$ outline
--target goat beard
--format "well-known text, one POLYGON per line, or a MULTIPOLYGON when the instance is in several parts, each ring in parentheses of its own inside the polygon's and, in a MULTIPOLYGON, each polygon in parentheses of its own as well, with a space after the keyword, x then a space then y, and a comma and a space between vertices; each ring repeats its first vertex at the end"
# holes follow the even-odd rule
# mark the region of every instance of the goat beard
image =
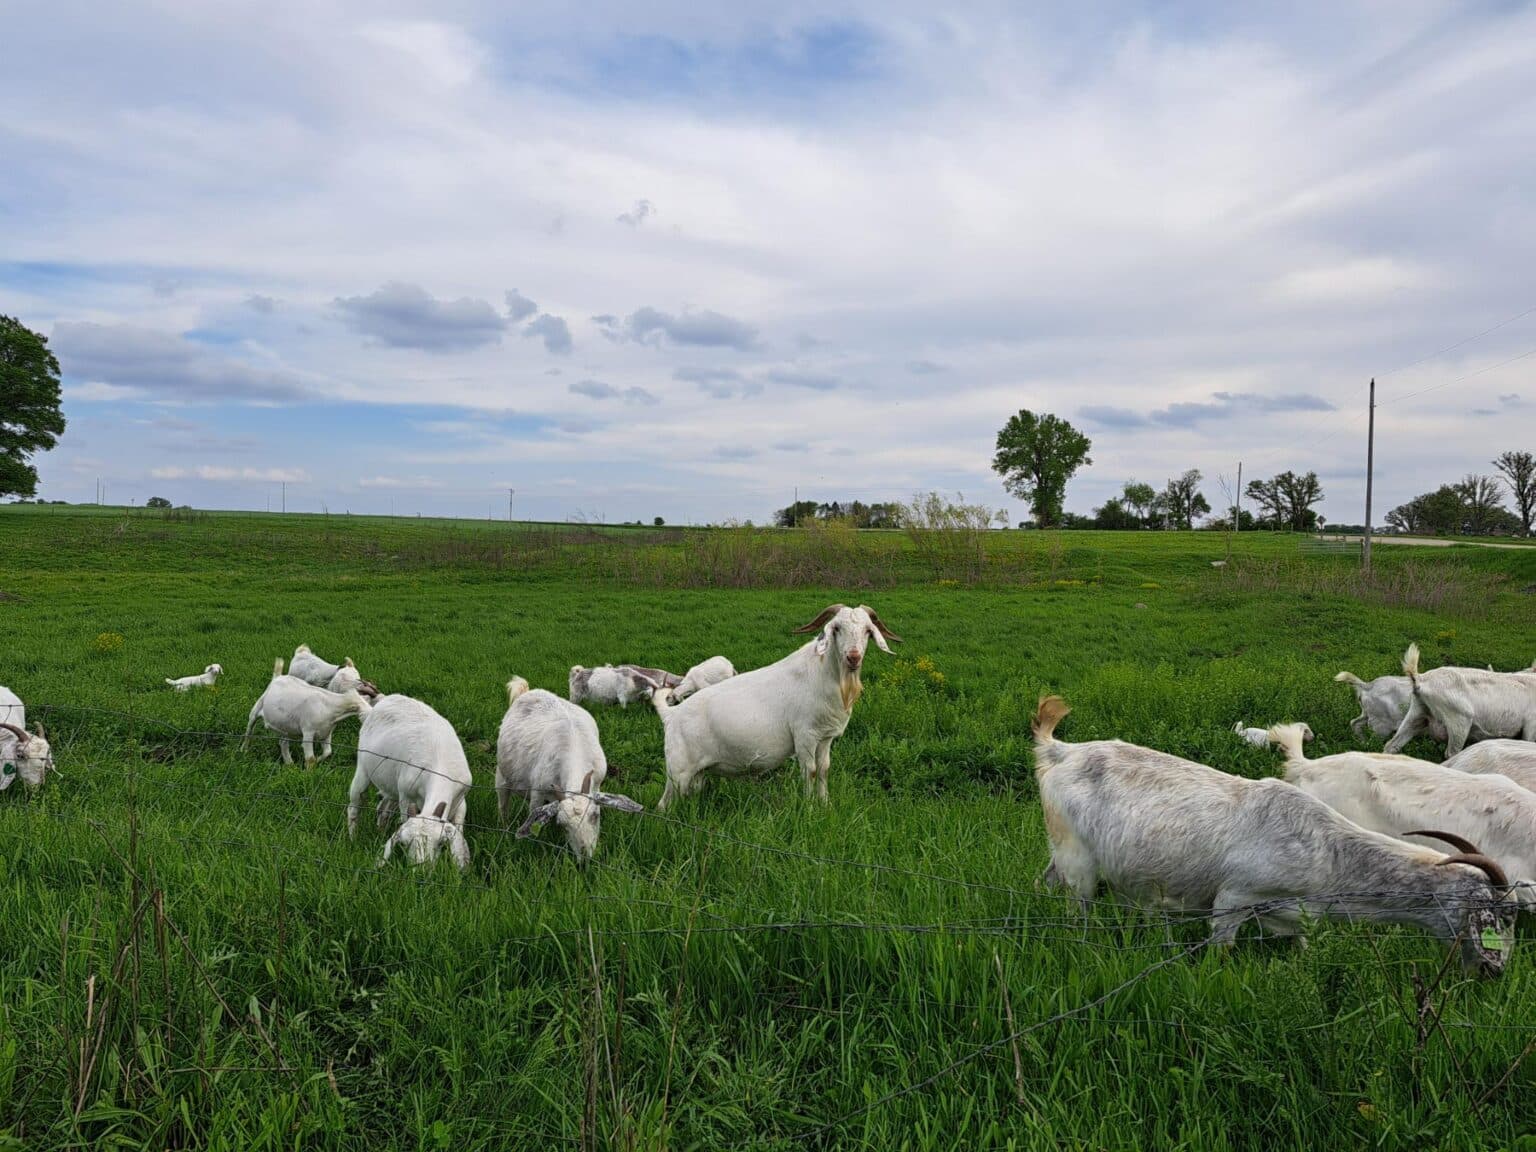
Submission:
POLYGON ((845 712, 851 713, 862 692, 862 684, 860 672, 856 670, 849 671, 844 663, 840 676, 840 689, 842 704, 845 712))

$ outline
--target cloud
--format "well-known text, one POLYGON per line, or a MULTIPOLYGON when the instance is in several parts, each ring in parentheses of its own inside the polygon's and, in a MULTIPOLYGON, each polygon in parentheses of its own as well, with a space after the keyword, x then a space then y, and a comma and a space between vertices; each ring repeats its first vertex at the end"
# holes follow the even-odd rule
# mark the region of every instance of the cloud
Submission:
POLYGON ((787 441, 775 441, 771 446, 775 451, 801 453, 809 451, 810 445, 802 441, 787 441))
POLYGON ((908 362, 906 366, 908 372, 915 375, 928 375, 942 373, 948 370, 946 366, 931 360, 923 359, 915 359, 908 362))
POLYGON ((74 393, 82 399, 117 398, 126 389, 155 397, 235 402, 304 400, 312 397, 312 390, 288 370, 260 367, 222 355, 169 333, 127 325, 106 325, 89 322, 60 321, 54 328, 52 343, 66 377, 115 389, 117 393, 83 395, 78 387, 74 393))
POLYGON ((601 401, 620 400, 628 404, 638 404, 653 405, 659 402, 657 396, 645 389, 637 386, 621 389, 602 381, 591 379, 585 379, 578 382, 573 382, 568 385, 568 392, 601 401))
POLYGON ((686 382, 694 383, 704 392, 718 399, 753 396, 761 393, 764 387, 760 381, 746 379, 739 371, 727 368, 707 368, 681 367, 674 371, 674 378, 686 382))
POLYGON ((749 460, 759 455, 758 450, 747 446, 719 446, 714 451, 714 455, 720 459, 732 461, 749 460))
POLYGON ((1335 411, 1335 405, 1318 396, 1302 393, 1270 395, 1251 393, 1223 392, 1212 393, 1211 402, 1177 402, 1162 408, 1143 413, 1128 408, 1099 405, 1086 406, 1078 409, 1079 416, 1086 421, 1105 427, 1128 428, 1155 426, 1190 428, 1204 422, 1260 413, 1315 412, 1335 411))
POLYGON ((642 199, 635 202, 633 208, 617 217, 616 221, 633 228, 639 227, 646 219, 655 214, 655 208, 652 202, 646 199, 642 199))
POLYGON ((771 382, 818 391, 831 391, 840 387, 841 381, 835 376, 829 374, 797 369, 776 369, 765 372, 765 377, 771 382))
POLYGON ((508 291, 504 294, 508 319, 513 323, 517 323, 535 314, 538 309, 535 302, 514 289, 508 291))
POLYGON ((149 472, 150 478, 164 480, 196 479, 217 482, 240 481, 306 483, 311 479, 309 472, 302 468, 272 468, 264 469, 203 465, 192 468, 173 466, 152 468, 149 472))
POLYGON ((244 304, 247 308, 262 314, 272 314, 280 302, 272 297, 259 294, 252 294, 245 299, 244 304))
POLYGON ((355 330, 387 346, 443 353, 463 351, 499 342, 508 322, 487 301, 466 297, 451 301, 439 300, 418 285, 391 281, 367 296, 336 298, 334 302, 344 321, 355 330))
POLYGON ((679 314, 667 313, 647 306, 634 311, 623 323, 611 315, 593 316, 593 321, 607 338, 615 342, 629 341, 656 347, 666 344, 707 347, 728 347, 743 351, 750 350, 757 345, 757 329, 744 321, 710 310, 686 312, 679 314))
POLYGON ((573 340, 567 323, 562 317, 546 314, 541 314, 527 324, 523 332, 524 338, 541 337, 547 352, 558 354, 569 354, 573 348, 573 340))

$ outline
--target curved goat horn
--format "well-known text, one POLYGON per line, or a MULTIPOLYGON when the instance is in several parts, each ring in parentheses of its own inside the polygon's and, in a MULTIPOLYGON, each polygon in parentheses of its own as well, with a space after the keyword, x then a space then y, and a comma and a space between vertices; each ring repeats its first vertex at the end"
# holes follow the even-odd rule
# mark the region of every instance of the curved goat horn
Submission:
POLYGON ((822 611, 814 620, 807 624, 792 630, 792 634, 799 634, 817 631, 823 627, 831 618, 847 606, 840 603, 830 606, 822 611))
POLYGON ((874 610, 866 605, 862 605, 874 625, 888 641, 900 643, 903 639, 887 627, 874 610))
POLYGON ((8 731, 14 735, 20 744, 27 744, 33 737, 22 728, 9 723, 0 722, 0 728, 8 731))
POLYGON ((1481 851, 1478 847, 1466 839, 1457 835, 1445 832, 1428 830, 1415 831, 1403 833, 1404 836, 1421 836, 1435 838, 1451 845, 1460 852, 1473 855, 1480 855, 1481 851))
POLYGON ((1483 871, 1494 886, 1503 889, 1509 887, 1509 882, 1501 866, 1494 860, 1480 853, 1452 855, 1439 862, 1438 867, 1456 863, 1470 865, 1483 871))

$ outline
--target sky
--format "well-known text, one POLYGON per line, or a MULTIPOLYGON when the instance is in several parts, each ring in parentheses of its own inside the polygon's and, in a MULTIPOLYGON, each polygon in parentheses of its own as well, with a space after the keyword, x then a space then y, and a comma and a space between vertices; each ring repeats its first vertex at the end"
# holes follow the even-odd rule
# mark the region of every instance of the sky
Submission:
POLYGON ((1367 380, 1378 380, 1376 515, 1536 439, 1536 5, 1359 0, 1263 5, 1164 2, 932 3, 476 3, 12 0, 0 95, 0 309, 47 336, 63 367, 67 434, 39 464, 42 498, 141 503, 152 495, 202 507, 506 517, 552 520, 763 521, 793 498, 899 500, 933 488, 1026 516, 989 468, 997 429, 1019 408, 1057 413, 1092 438, 1091 462, 1070 485, 1066 507, 1085 514, 1133 479, 1154 483, 1198 467, 1212 505, 1224 506, 1222 485, 1291 469, 1320 473, 1330 522, 1363 518, 1367 380))

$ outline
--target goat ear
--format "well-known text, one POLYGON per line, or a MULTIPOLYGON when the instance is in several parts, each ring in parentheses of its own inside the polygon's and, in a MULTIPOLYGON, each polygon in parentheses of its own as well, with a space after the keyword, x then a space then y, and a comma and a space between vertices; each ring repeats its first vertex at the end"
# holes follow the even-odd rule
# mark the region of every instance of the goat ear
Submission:
POLYGON ((866 605, 859 606, 868 616, 873 626, 877 644, 883 651, 890 652, 885 642, 887 640, 898 643, 902 642, 902 638, 890 630, 883 622, 876 611, 866 605))
POLYGON ((446 802, 440 802, 435 809, 433 815, 435 819, 441 820, 445 813, 447 807, 446 802))
POLYGON ((599 792, 593 797, 600 806, 614 808, 621 811, 631 813, 640 813, 644 811, 644 806, 638 802, 626 796, 599 792))
POLYGON ((793 629, 791 634, 804 634, 814 632, 820 629, 839 612, 844 609, 845 605, 839 603, 830 606, 822 611, 816 618, 806 625, 793 629))
POLYGON ((514 835, 519 839, 528 837, 536 827, 546 824, 555 816, 558 809, 558 802, 550 802, 532 810, 514 835))

